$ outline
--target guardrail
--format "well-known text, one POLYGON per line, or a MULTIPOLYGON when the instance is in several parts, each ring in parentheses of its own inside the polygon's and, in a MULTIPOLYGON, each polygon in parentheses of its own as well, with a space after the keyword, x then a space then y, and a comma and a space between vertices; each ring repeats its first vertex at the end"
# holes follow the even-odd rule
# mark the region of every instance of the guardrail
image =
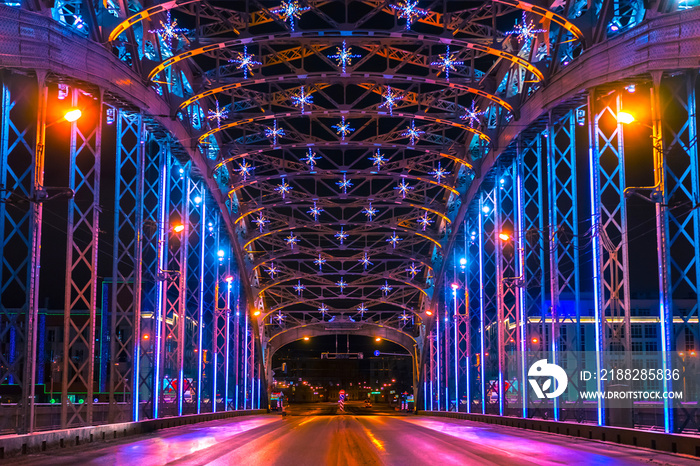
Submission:
POLYGON ((430 411, 418 411, 419 415, 453 418, 531 430, 570 436, 592 440, 602 441, 672 453, 676 453, 693 456, 700 457, 700 437, 679 434, 675 434, 626 428, 541 420, 537 419, 526 419, 493 415, 430 411))
POLYGON ((187 415, 134 422, 118 423, 41 432, 22 435, 10 435, 0 437, 0 459, 40 452, 58 448, 63 448, 114 439, 150 433, 161 429, 209 421, 256 414, 265 414, 267 410, 262 409, 258 410, 245 410, 187 415))

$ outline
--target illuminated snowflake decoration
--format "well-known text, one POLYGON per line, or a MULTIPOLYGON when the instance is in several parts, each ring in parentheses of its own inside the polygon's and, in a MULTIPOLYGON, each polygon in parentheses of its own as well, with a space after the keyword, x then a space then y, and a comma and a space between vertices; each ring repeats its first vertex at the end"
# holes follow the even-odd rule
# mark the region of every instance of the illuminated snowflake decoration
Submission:
POLYGON ((321 253, 319 253, 318 256, 318 258, 314 260, 314 264, 319 266, 319 271, 322 271, 322 265, 326 263, 326 259, 322 257, 321 253))
POLYGON ((346 174, 343 174, 343 178, 341 181, 337 181, 336 184, 343 192, 343 194, 347 194, 347 189, 353 186, 352 182, 346 178, 346 174))
POLYGON ((421 269, 416 266, 414 262, 413 262, 410 267, 406 268, 405 271, 409 273, 411 275, 411 279, 415 278, 415 276, 421 272, 421 269))
POLYGON ((393 109, 396 104, 399 100, 403 99, 403 96, 398 93, 395 93, 391 88, 391 86, 387 86, 385 93, 381 96, 384 98, 384 102, 378 106, 380 107, 378 108, 385 107, 389 109, 389 114, 393 116, 393 109))
POLYGON ((466 109, 465 114, 459 117, 463 120, 468 120, 469 126, 470 128, 474 128, 475 123, 478 128, 480 125, 480 116, 486 114, 487 110, 482 111, 476 107, 475 101, 472 101, 470 108, 466 109))
POLYGON ((259 65, 263 63, 253 60, 254 55, 248 55, 247 50, 247 46, 244 46, 244 52, 242 53, 238 52, 238 57, 234 59, 230 59, 228 63, 235 63, 238 70, 243 69, 244 73, 244 78, 247 80, 248 76, 249 71, 252 77, 253 74, 252 71, 253 67, 259 65))
POLYGON ((402 324, 402 325, 406 325, 407 321, 409 321, 411 318, 407 315, 405 309, 400 317, 399 315, 399 320, 401 320, 402 324))
POLYGON ((282 311, 278 311, 278 313, 274 318, 274 320, 276 320, 278 324, 279 325, 283 325, 284 321, 284 319, 287 317, 280 312, 282 311))
POLYGON ((320 160, 322 158, 320 156, 316 156, 316 153, 314 152, 309 148, 306 157, 299 159, 308 165, 310 166, 310 170, 313 171, 315 166, 316 160, 320 160))
POLYGON ((395 232, 393 232, 391 237, 385 240, 386 242, 390 242, 393 248, 395 248, 398 243, 404 239, 399 237, 398 237, 395 232))
POLYGON ((378 149, 377 153, 373 156, 368 159, 374 163, 372 164, 377 166, 377 172, 381 170, 382 165, 385 165, 388 161, 388 159, 383 157, 383 156, 378 149))
POLYGON ((325 210, 317 206, 316 201, 314 201, 313 206, 314 207, 309 210, 306 212, 313 216, 315 221, 319 220, 318 219, 318 216, 325 210))
POLYGON ((417 7, 418 0, 412 2, 409 0, 404 0, 406 1, 401 1, 395 4, 390 5, 391 8, 398 11, 399 15, 399 18, 405 19, 407 20, 406 29, 410 30, 412 23, 417 19, 428 14, 428 11, 417 7))
POLYGON ((367 253, 368 252, 364 252, 363 257, 363 258, 358 260, 363 266, 363 267, 366 272, 368 266, 370 265, 374 265, 370 260, 370 258, 367 253))
POLYGON ((244 182, 247 178, 255 168, 248 164, 246 160, 244 158, 242 162, 243 163, 239 163, 239 168, 235 170, 242 176, 244 182))
POLYGON ((293 288, 297 293, 298 296, 301 296, 304 290, 306 289, 304 285, 302 285, 299 279, 297 284, 293 286, 293 288))
POLYGON ((304 12, 310 9, 309 7, 301 7, 298 1, 294 0, 289 2, 282 0, 281 5, 278 7, 270 10, 270 12, 281 17, 285 22, 288 21, 290 22, 290 28, 293 33, 295 30, 295 20, 300 19, 303 12, 304 12))
POLYGON ((335 283, 340 289, 341 293, 343 293, 344 289, 344 288, 348 286, 348 283, 344 281, 345 280, 341 278, 341 280, 335 283))
POLYGON ((292 250, 293 250, 295 245, 299 242, 299 237, 295 236, 292 232, 285 240, 286 244, 289 245, 292 250))
POLYGON ((277 145, 279 136, 286 136, 285 130, 277 125, 277 120, 274 120, 273 127, 267 127, 265 130, 265 136, 268 138, 273 138, 273 146, 277 145))
POLYGON ((292 104, 296 107, 301 107, 301 112, 304 113, 305 111, 305 106, 309 104, 309 106, 313 104, 313 96, 309 93, 305 93, 305 87, 301 85, 299 92, 295 93, 291 96, 292 104))
POLYGON ((215 100, 215 111, 210 109, 208 113, 207 119, 211 121, 215 119, 217 123, 217 127, 221 129, 221 120, 225 120, 228 116, 229 112, 226 108, 220 108, 218 100, 215 100))
POLYGON ((378 210, 377 209, 373 207, 371 202, 369 202, 369 206, 361 211, 367 217, 369 222, 373 221, 373 217, 377 215, 378 214, 378 210))
POLYGON ((441 162, 438 163, 438 168, 428 173, 431 175, 436 179, 438 183, 442 183, 442 178, 444 178, 451 173, 441 167, 441 162))
POLYGON ((154 30, 149 30, 150 33, 158 34, 165 43, 167 43, 168 48, 172 49, 172 39, 177 38, 178 35, 187 33, 190 30, 182 28, 177 28, 177 19, 171 22, 171 14, 168 10, 167 15, 167 23, 165 23, 161 20, 160 22, 161 28, 154 30))
POLYGON ((282 199, 285 199, 285 195, 290 192, 293 188, 287 183, 286 179, 282 179, 282 183, 280 184, 276 187, 274 189, 275 192, 279 192, 282 196, 282 199))
POLYGON ((348 238, 349 236, 349 234, 345 232, 344 233, 343 227, 340 228, 342 229, 333 236, 338 239, 339 239, 340 245, 342 245, 344 240, 348 238))
POLYGON ((392 291, 393 288, 387 283, 389 282, 385 280, 385 284, 384 285, 380 287, 380 289, 385 297, 389 295, 387 294, 392 291))
POLYGON ((346 73, 346 66, 351 64, 353 58, 360 58, 360 55, 354 55, 350 53, 352 49, 346 46, 346 41, 343 41, 342 47, 336 47, 337 53, 333 55, 328 56, 328 58, 335 59, 337 62, 337 66, 340 66, 342 69, 342 73, 346 73))
POLYGON ((411 126, 406 128, 406 130, 401 135, 401 136, 410 138, 410 146, 414 146, 417 140, 419 140, 421 135, 426 132, 415 128, 415 123, 412 119, 411 126))
POLYGON ((349 123, 345 122, 345 116, 342 116, 340 123, 331 127, 335 129, 337 134, 341 135, 341 140, 344 141, 346 136, 350 134, 356 130, 350 127, 349 123))
POLYGON ((465 63, 462 61, 458 61, 453 58, 455 54, 451 54, 450 51, 449 45, 447 45, 445 54, 439 55, 439 61, 433 62, 432 61, 431 66, 437 66, 445 75, 447 81, 449 81, 449 71, 456 71, 456 65, 462 65, 465 63))
POLYGON ((366 304, 362 303, 361 304, 357 309, 358 312, 360 313, 361 317, 364 317, 364 313, 369 309, 364 305, 366 304))
POLYGON ((422 227, 422 231, 425 231, 427 227, 429 227, 433 222, 434 224, 434 220, 430 219, 428 212, 425 212, 423 216, 418 218, 418 222, 422 227))
POLYGON ((322 303, 320 308, 319 306, 318 310, 324 315, 329 311, 329 310, 328 306, 324 303, 322 303))
POLYGON ((273 264, 272 262, 268 268, 266 268, 266 272, 270 275, 270 277, 274 279, 275 274, 279 273, 279 269, 273 264))
POLYGON ((264 228, 267 223, 270 223, 270 219, 269 221, 264 214, 260 213, 258 218, 254 219, 252 222, 258 225, 259 230, 262 234, 264 228))
POLYGON ((522 22, 518 25, 517 20, 513 30, 505 33, 507 35, 516 35, 519 44, 525 43, 525 47, 529 46, 532 39, 535 38, 536 34, 546 32, 546 29, 535 29, 534 21, 527 22, 526 13, 527 12, 523 11, 522 16, 522 22))
POLYGON ((413 189, 415 188, 411 186, 403 179, 402 179, 398 186, 393 188, 394 190, 398 190, 401 194, 403 199, 404 198, 405 198, 408 191, 413 189))

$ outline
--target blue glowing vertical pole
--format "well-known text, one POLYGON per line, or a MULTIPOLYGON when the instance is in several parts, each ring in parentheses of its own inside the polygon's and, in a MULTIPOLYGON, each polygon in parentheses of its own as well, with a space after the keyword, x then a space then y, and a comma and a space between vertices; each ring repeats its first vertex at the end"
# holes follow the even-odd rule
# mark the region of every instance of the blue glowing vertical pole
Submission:
POLYGON ((224 367, 224 410, 229 411, 228 395, 229 397, 229 358, 230 352, 229 348, 230 334, 231 302, 232 281, 228 281, 227 284, 225 317, 225 357, 226 361, 224 367))
MULTIPOLYGON (((505 385, 504 374, 506 370, 506 342, 504 338, 506 330, 504 328, 507 324, 505 317, 505 308, 504 298, 506 293, 504 279, 504 267, 503 240, 499 237, 503 232, 503 225, 502 212, 505 210, 503 205, 503 188, 497 185, 493 188, 495 196, 492 212, 494 220, 494 231, 492 235, 495 239, 494 249, 495 263, 495 272, 497 295, 496 323, 495 327, 497 334, 496 340, 497 350, 499 415, 503 416, 506 402, 505 385)), ((500 177, 503 176, 501 167, 497 170, 497 175, 500 185, 500 177)))
POLYGON ((436 316, 435 322, 436 332, 435 338, 436 356, 436 375, 437 397, 437 410, 440 411, 441 405, 441 370, 440 359, 441 361, 440 352, 440 315, 439 310, 440 306, 438 305, 435 310, 436 316))
POLYGON ((153 400, 152 405, 154 419, 158 418, 161 388, 161 368, 163 348, 163 327, 165 320, 163 315, 167 306, 165 289, 167 285, 163 277, 163 273, 167 259, 167 240, 169 229, 169 218, 168 214, 171 155, 168 145, 162 148, 160 172, 159 191, 158 224, 157 267, 157 296, 156 309, 154 321, 155 331, 154 353, 153 400))
POLYGON ((465 370, 464 368, 466 391, 465 389, 466 399, 466 412, 471 413, 472 398, 471 395, 471 325, 470 298, 469 287, 470 283, 469 276, 469 270, 471 265, 468 258, 468 239, 469 232, 467 220, 465 219, 462 226, 464 235, 464 279, 463 283, 464 287, 464 304, 465 308, 464 312, 465 316, 464 329, 464 346, 465 344, 464 358, 465 370))
POLYGON ((178 295, 177 320, 177 354, 176 358, 177 370, 177 410, 178 416, 183 416, 184 400, 184 380, 185 352, 186 339, 185 338, 185 331, 187 319, 187 287, 188 253, 190 238, 190 223, 189 216, 190 210, 193 200, 191 197, 192 187, 194 183, 190 176, 190 170, 187 168, 186 173, 187 178, 184 182, 181 202, 181 221, 184 226, 179 246, 179 262, 180 268, 178 278, 178 285, 177 289, 178 295))
POLYGON ((485 361, 485 331, 486 333, 485 322, 484 271, 483 229, 484 221, 483 217, 484 203, 483 195, 479 198, 478 219, 478 249, 479 271, 479 287, 480 327, 479 331, 480 345, 480 367, 481 389, 481 396, 482 414, 486 414, 486 384, 485 361))
POLYGON ((459 326, 460 326, 458 318, 457 287, 458 283, 457 278, 457 262, 456 247, 453 251, 453 288, 452 286, 453 294, 454 310, 452 318, 454 325, 454 346, 453 350, 454 354, 454 381, 455 405, 455 411, 459 412, 459 402, 460 400, 459 393, 459 326))
POLYGON ((206 198, 202 195, 202 201, 200 221, 200 241, 199 260, 200 274, 198 311, 197 342, 197 401, 197 414, 201 413, 201 404, 203 365, 204 314, 205 292, 205 273, 206 244, 206 231, 207 225, 206 198))
POLYGON ((249 313, 245 312, 244 330, 243 335, 244 357, 244 363, 243 386, 243 409, 247 409, 248 391, 247 393, 248 383, 248 341, 249 337, 248 330, 249 326, 248 323, 249 317, 249 313))
MULTIPOLYGON (((594 117, 596 113, 594 108, 595 96, 594 89, 588 96, 588 108, 589 122, 588 126, 589 146, 589 174, 591 221, 591 231, 593 274, 594 308, 595 334, 595 349, 596 373, 600 375, 603 362, 603 342, 604 338, 603 321, 601 314, 602 291, 600 223, 597 204, 599 197, 598 188, 599 184, 598 165, 598 156, 596 144, 597 123, 594 117)), ((597 424, 601 426, 605 425, 604 406, 604 401, 602 397, 597 398, 597 424)), ((596 377, 596 390, 600 392, 603 388, 603 383, 600 377, 596 377)))
POLYGON ((235 384, 235 409, 239 410, 239 391, 240 369, 240 297, 240 288, 238 286, 236 296, 236 306, 234 332, 234 366, 235 374, 234 372, 235 384))

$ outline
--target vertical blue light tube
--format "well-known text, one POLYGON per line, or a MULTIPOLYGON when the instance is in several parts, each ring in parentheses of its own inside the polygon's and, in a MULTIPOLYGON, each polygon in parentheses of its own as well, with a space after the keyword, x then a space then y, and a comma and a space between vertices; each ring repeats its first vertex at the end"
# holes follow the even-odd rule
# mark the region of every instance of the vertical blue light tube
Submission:
POLYGON ((206 229, 206 201, 203 195, 202 197, 200 223, 201 223, 200 238, 200 277, 199 292, 198 315, 198 352, 197 356, 198 366, 197 395, 197 414, 201 413, 201 399, 202 387, 203 365, 203 324, 205 285, 205 255, 206 251, 205 247, 206 229))
POLYGON ((436 308, 436 350, 437 368, 436 372, 437 398, 437 410, 440 411, 441 407, 441 369, 440 362, 441 358, 440 351, 440 324, 439 305, 436 308))
POLYGON ((248 395, 247 391, 248 361, 248 312, 245 313, 244 336, 244 362, 243 395, 243 409, 247 409, 247 403, 248 395))
MULTIPOLYGON (((167 215, 169 178, 170 174, 170 153, 162 154, 159 200, 160 204, 159 206, 158 251, 158 267, 157 272, 159 276, 165 268, 167 249, 166 245, 167 239, 167 232, 169 228, 169 220, 167 215)), ((161 386, 161 353, 162 331, 163 314, 165 305, 165 281, 159 280, 157 287, 157 301, 156 312, 154 321, 155 331, 154 359, 153 402, 153 415, 154 419, 158 419, 159 405, 159 401, 161 386)))
MULTIPOLYGON (((600 248, 601 248, 598 215, 597 209, 598 203, 598 168, 597 152, 595 145, 597 123, 595 114, 593 110, 593 102, 589 94, 587 107, 589 118, 588 130, 589 134, 589 169, 591 224, 591 234, 593 261, 594 318, 595 322, 595 345, 596 373, 600 374, 602 369, 603 343, 603 331, 600 305, 601 305, 601 277, 600 248)), ((601 426, 605 425, 604 412, 604 402, 601 396, 597 398, 597 424, 601 426)), ((596 388, 600 393, 603 389, 602 378, 596 377, 596 388)))
POLYGON ((478 222, 479 226, 478 235, 479 275, 480 327, 480 358, 481 394, 482 414, 486 414, 486 394, 485 353, 484 349, 485 345, 485 328, 484 321, 485 317, 484 300, 484 278, 483 255, 483 219, 482 215, 483 211, 483 196, 479 199, 478 222))

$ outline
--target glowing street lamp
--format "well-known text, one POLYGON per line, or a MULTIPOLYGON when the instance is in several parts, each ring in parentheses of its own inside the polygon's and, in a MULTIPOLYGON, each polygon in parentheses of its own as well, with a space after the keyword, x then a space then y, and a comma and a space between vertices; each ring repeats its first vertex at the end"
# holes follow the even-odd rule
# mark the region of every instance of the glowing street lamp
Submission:
POLYGON ((507 241, 510 239, 510 235, 508 233, 502 232, 497 236, 503 241, 507 241))
POLYGON ((617 121, 622 124, 630 124, 635 121, 635 117, 631 114, 627 112, 619 112, 617 115, 617 121))
POLYGON ((74 122, 78 120, 82 115, 82 113, 80 109, 75 108, 67 111, 64 115, 64 119, 69 122, 74 122))
POLYGON ((178 224, 173 227, 173 231, 176 233, 180 233, 185 230, 185 225, 183 224, 178 224))

